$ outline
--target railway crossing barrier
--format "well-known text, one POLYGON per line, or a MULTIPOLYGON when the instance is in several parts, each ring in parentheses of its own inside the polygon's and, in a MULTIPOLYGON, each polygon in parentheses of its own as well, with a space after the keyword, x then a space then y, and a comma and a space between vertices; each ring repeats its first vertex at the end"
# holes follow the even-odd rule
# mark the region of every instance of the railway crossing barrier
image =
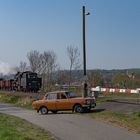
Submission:
POLYGON ((98 87, 91 88, 91 91, 95 92, 99 92, 112 93, 129 93, 132 94, 130 93, 135 94, 140 94, 140 88, 134 89, 122 89, 108 88, 102 88, 98 86, 98 87))

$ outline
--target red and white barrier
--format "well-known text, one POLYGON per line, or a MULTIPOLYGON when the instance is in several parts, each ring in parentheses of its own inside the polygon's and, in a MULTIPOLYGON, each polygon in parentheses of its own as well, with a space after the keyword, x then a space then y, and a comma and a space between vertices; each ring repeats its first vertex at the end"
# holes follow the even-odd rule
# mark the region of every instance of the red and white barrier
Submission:
POLYGON ((118 89, 110 88, 106 88, 94 87, 96 88, 91 88, 91 91, 101 92, 112 93, 131 93, 140 94, 140 89, 118 89))

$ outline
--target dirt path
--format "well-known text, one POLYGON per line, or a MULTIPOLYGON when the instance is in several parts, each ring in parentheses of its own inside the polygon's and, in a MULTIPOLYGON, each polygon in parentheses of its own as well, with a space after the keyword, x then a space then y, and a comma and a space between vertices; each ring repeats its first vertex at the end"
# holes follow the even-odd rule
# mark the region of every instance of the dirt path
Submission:
POLYGON ((63 113, 56 114, 40 115, 38 114, 34 111, 23 109, 16 107, 13 106, 9 104, 6 104, 0 103, 0 112, 12 115, 17 116, 35 124, 49 131, 57 138, 61 140, 125 140, 123 139, 132 140, 140 140, 140 136, 139 134, 135 134, 126 130, 127 129, 120 128, 101 122, 100 122, 89 117, 83 115, 71 114, 72 113, 66 114, 61 114, 63 113))

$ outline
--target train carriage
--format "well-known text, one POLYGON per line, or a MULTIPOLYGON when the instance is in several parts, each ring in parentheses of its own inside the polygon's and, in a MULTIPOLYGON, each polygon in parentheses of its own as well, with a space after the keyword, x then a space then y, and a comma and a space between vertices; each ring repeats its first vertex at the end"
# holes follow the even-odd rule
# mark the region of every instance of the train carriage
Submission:
POLYGON ((3 79, 0 79, 0 88, 2 91, 3 87, 3 79))
POLYGON ((8 79, 10 80, 5 80, 4 87, 5 90, 12 90, 14 88, 12 86, 14 85, 12 84, 14 80, 12 79, 8 79))

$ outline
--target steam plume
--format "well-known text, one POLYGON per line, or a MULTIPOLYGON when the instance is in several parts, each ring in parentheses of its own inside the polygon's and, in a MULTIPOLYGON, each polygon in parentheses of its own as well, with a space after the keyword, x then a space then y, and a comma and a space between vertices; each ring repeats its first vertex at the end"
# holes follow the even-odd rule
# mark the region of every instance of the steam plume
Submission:
POLYGON ((14 69, 7 63, 0 61, 0 74, 2 75, 13 74, 14 73, 14 69))

